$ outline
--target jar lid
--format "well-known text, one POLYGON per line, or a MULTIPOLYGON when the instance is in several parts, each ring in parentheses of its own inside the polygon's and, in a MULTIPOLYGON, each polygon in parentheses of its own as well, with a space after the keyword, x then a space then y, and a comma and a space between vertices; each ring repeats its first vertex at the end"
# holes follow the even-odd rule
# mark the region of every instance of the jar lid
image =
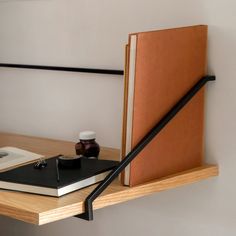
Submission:
POLYGON ((82 131, 84 132, 80 132, 79 137, 80 140, 89 140, 97 138, 96 137, 96 133, 93 131, 82 131))

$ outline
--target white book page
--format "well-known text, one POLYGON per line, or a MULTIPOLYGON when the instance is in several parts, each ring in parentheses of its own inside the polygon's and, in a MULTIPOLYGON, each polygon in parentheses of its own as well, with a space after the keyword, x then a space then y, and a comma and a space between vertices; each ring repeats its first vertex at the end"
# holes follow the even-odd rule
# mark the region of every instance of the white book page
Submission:
POLYGON ((44 156, 34 153, 28 151, 13 147, 2 147, 4 148, 0 148, 0 171, 11 168, 15 166, 21 165, 28 162, 35 161, 43 157, 44 156))
MULTIPOLYGON (((136 35, 132 35, 131 37, 130 48, 130 59, 129 72, 128 91, 128 95, 127 114, 127 123, 126 142, 126 156, 131 150, 132 128, 133 124, 133 107, 134 93, 135 73, 136 52, 137 37, 136 35)), ((124 183, 125 185, 129 185, 130 171, 130 165, 128 165, 125 169, 124 179, 124 183)))

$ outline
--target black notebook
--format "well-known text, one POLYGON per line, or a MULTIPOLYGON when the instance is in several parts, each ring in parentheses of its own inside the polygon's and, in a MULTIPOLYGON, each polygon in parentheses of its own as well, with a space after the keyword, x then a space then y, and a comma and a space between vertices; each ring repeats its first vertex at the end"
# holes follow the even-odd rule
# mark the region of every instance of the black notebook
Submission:
POLYGON ((60 181, 57 180, 56 158, 52 158, 47 160, 47 167, 43 169, 34 169, 34 164, 29 164, 6 172, 0 173, 0 188, 10 190, 20 191, 39 194, 46 195, 54 196, 58 197, 74 191, 88 186, 96 183, 103 180, 107 176, 111 170, 117 166, 119 162, 115 161, 104 160, 90 159, 86 159, 82 158, 81 163, 81 168, 77 169, 59 169, 60 181))

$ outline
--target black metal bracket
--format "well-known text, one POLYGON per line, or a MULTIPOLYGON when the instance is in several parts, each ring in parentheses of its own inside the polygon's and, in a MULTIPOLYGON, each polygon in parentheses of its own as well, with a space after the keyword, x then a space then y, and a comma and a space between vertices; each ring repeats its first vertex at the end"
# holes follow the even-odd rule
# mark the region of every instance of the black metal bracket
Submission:
POLYGON ((194 96, 208 81, 214 81, 216 76, 205 76, 196 83, 169 111, 147 134, 133 149, 120 163, 113 171, 109 173, 105 179, 88 195, 85 201, 85 212, 81 214, 76 216, 77 217, 89 221, 93 220, 93 202, 111 183, 125 168, 145 147, 168 123, 194 96))
POLYGON ((122 75, 124 74, 124 71, 120 70, 106 69, 85 68, 66 67, 53 66, 35 65, 17 64, 0 63, 0 67, 12 68, 25 69, 30 69, 43 70, 62 71, 71 72, 90 73, 103 74, 122 75))

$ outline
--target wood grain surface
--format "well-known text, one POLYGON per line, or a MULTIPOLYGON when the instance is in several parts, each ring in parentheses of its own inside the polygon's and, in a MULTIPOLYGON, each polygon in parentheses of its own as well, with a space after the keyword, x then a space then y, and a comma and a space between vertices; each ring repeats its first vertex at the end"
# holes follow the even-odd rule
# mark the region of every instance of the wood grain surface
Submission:
MULTIPOLYGON (((40 225, 52 222, 79 214, 84 212, 84 201, 88 194, 97 186, 95 185, 89 187, 58 198, 25 193, 1 190, 0 193, 0 214, 30 223, 40 225)), ((103 192, 101 196, 94 201, 94 209, 98 209, 104 207, 133 199, 161 191, 200 181, 218 175, 218 167, 215 165, 205 165, 200 167, 174 175, 170 176, 144 184, 131 188, 122 186, 118 180, 114 181, 107 190, 103 192)), ((48 156, 55 155, 59 153, 66 154, 74 154, 74 144, 76 143, 71 142, 41 138, 31 137, 20 135, 0 133, 0 147, 7 146, 12 146, 24 149, 44 155, 48 156)), ((101 157, 105 159, 119 159, 119 149, 102 148, 101 157)))

